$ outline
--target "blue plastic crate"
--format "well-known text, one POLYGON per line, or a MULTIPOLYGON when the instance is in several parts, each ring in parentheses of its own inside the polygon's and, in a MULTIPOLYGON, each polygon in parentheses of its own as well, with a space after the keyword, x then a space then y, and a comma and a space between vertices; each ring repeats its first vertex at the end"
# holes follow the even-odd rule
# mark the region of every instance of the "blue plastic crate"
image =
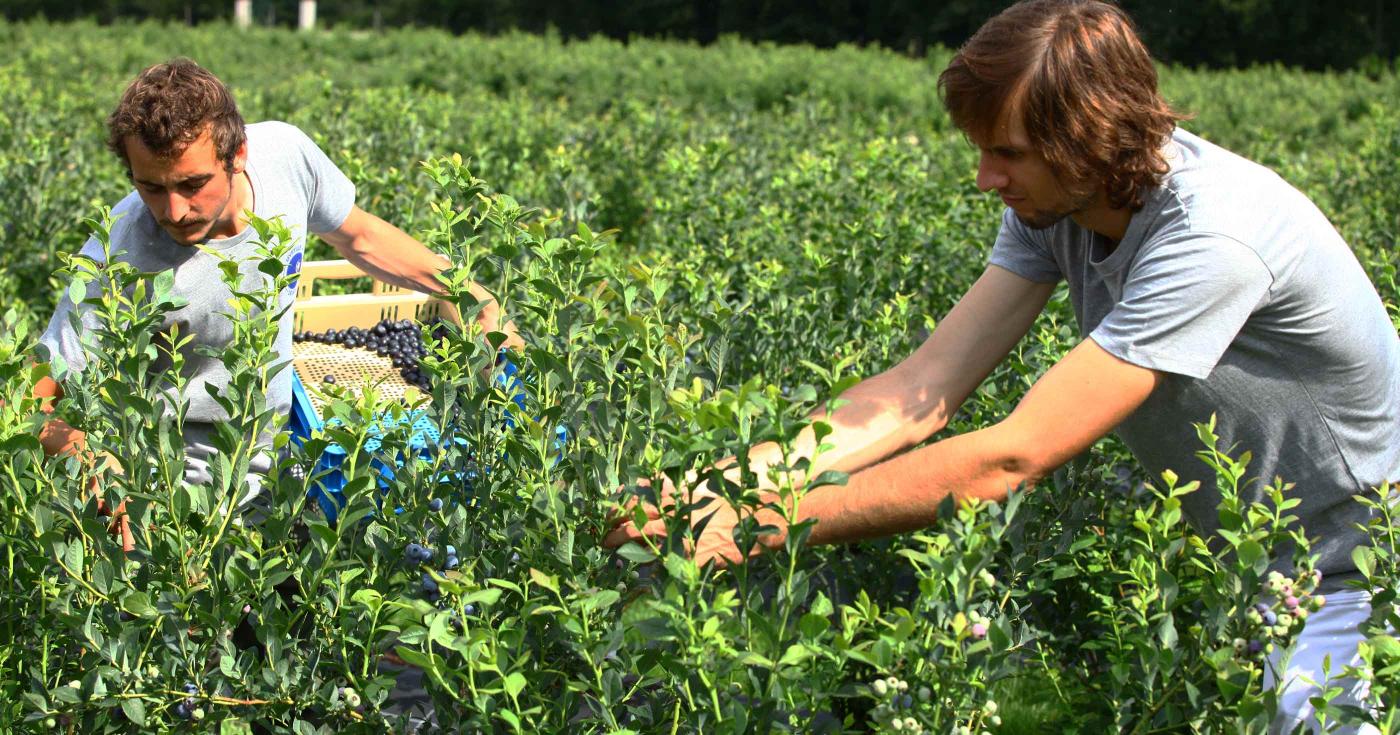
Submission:
MULTIPOLYGON (((313 472, 316 479, 308 490, 307 497, 315 500, 329 522, 334 524, 347 501, 343 492, 346 481, 340 469, 348 453, 341 447, 333 442, 322 453, 313 472)), ((292 410, 288 426, 294 442, 299 446, 325 426, 299 376, 293 370, 292 410)), ((441 439, 438 429, 420 410, 396 421, 412 420, 409 448, 418 457, 429 458, 441 439)), ((496 379, 496 385, 510 393, 514 408, 524 410, 525 394, 517 365, 502 356, 501 370, 496 379)), ((387 489, 402 459, 391 466, 379 459, 374 459, 371 464, 378 477, 377 484, 382 491, 387 489)), ((555 447, 560 448, 568 441, 569 431, 561 425, 555 429, 555 447)), ((475 477, 453 477, 454 482, 468 491, 475 477)), ((514 428, 516 424, 511 407, 507 407, 503 423, 508 428, 514 428)), ((380 441, 372 436, 365 442, 365 449, 371 453, 380 446, 380 441)), ((452 441, 460 447, 466 447, 465 440, 455 436, 452 441)))
MULTIPOLYGON (((340 469, 347 455, 345 448, 333 443, 324 450, 314 469, 314 474, 317 478, 308 491, 308 497, 316 501, 329 522, 335 523, 340 509, 345 506, 346 500, 343 491, 346 481, 340 469)), ((325 426, 298 376, 293 372, 292 411, 288 425, 295 443, 300 445, 325 426)), ((440 438, 437 428, 422 411, 409 414, 406 420, 412 420, 412 431, 409 442, 410 450, 420 457, 430 457, 440 438)), ((393 479, 396 467, 375 458, 371 464, 379 477, 378 484, 381 489, 387 489, 389 481, 393 479)), ((365 449, 371 453, 380 446, 379 440, 372 436, 366 440, 365 449)))

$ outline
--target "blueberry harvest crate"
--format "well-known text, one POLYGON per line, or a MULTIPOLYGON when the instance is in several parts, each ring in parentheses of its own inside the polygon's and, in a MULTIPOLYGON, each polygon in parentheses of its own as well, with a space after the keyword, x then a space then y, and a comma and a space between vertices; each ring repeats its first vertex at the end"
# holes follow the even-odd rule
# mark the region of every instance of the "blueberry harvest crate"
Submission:
MULTIPOLYGON (((371 292, 316 296, 313 292, 317 281, 363 278, 367 275, 346 260, 305 262, 298 277, 293 329, 299 333, 351 328, 371 329, 383 320, 425 322, 434 318, 460 323, 458 315, 448 304, 427 295, 374 281, 371 292)), ((337 385, 353 392, 374 384, 378 393, 389 400, 402 399, 410 387, 389 358, 363 349, 298 340, 293 345, 292 410, 288 426, 294 442, 300 445, 325 426, 320 414, 325 402, 319 389, 328 374, 334 377, 337 385)), ((345 449, 332 443, 322 454, 314 470, 316 478, 307 495, 316 501, 328 520, 333 524, 346 501, 343 492, 345 479, 339 468, 347 456, 345 449)), ((410 450, 418 456, 428 456, 440 438, 436 426, 420 413, 413 416, 410 450)), ((395 468, 377 459, 372 462, 382 489, 393 476, 395 468)), ((377 450, 380 442, 371 436, 364 447, 369 453, 377 450)), ((514 365, 508 365, 504 379, 512 381, 514 365)))

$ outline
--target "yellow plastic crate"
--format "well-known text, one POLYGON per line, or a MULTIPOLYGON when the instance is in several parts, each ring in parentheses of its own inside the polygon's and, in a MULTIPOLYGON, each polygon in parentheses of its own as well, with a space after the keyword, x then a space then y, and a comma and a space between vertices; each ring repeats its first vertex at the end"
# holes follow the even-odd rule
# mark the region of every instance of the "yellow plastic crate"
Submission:
MULTIPOLYGON (((316 282, 367 277, 365 273, 346 260, 305 262, 299 275, 294 311, 294 330, 322 332, 331 329, 343 330, 350 327, 371 328, 382 320, 410 319, 425 322, 433 318, 460 323, 457 311, 449 304, 426 294, 399 288, 376 280, 370 293, 359 293, 315 296, 314 290, 316 282)), ((295 342, 293 346, 293 365, 318 415, 323 405, 319 389, 326 374, 334 375, 338 386, 358 393, 364 386, 376 384, 379 395, 394 400, 402 399, 408 387, 388 357, 382 357, 365 349, 313 342, 295 342)))

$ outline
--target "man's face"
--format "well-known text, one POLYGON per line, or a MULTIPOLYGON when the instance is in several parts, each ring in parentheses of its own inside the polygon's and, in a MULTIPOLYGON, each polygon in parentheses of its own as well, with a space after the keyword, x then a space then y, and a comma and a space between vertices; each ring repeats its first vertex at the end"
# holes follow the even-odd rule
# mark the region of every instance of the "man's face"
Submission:
POLYGON ((1083 212, 1097 200, 1096 194, 1075 195, 1065 188, 1041 154, 1033 148, 1018 114, 1008 112, 997 126, 991 140, 974 140, 981 152, 976 180, 977 187, 983 191, 996 190, 1004 202, 1024 225, 1032 229, 1048 228, 1066 217, 1083 212))
POLYGON ((128 137, 125 143, 132 179, 140 196, 158 223, 178 244, 189 246, 212 238, 236 235, 233 212, 228 211, 234 188, 234 176, 241 175, 246 158, 246 147, 236 154, 232 173, 218 159, 211 133, 207 130, 178 156, 167 158, 157 156, 134 136, 128 137))

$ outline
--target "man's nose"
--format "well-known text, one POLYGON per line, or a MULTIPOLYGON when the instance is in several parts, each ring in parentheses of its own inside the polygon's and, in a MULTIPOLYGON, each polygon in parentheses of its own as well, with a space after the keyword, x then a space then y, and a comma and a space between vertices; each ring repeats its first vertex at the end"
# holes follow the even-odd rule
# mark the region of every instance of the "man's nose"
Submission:
POLYGON ((166 209, 168 221, 174 224, 179 224, 186 216, 190 210, 188 199, 176 193, 171 193, 167 195, 166 209))
POLYGON ((1009 182, 1009 178, 991 155, 983 153, 980 156, 976 179, 976 185, 978 189, 985 192, 994 189, 1000 189, 1006 187, 1009 182))

